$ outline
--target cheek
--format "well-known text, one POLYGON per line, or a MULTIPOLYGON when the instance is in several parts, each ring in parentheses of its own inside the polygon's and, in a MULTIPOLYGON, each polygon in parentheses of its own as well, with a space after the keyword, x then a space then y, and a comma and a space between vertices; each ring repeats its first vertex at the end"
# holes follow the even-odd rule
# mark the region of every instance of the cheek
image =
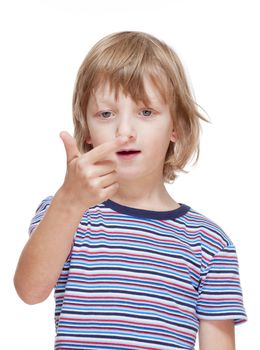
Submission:
POLYGON ((103 130, 97 129, 90 132, 91 138, 91 142, 93 146, 94 147, 95 147, 103 143, 107 142, 112 141, 113 137, 109 131, 110 130, 105 129, 103 130))
POLYGON ((144 138, 148 140, 150 139, 155 146, 162 147, 166 144, 167 144, 170 139, 171 132, 170 125, 154 125, 151 129, 147 128, 143 136, 144 138))

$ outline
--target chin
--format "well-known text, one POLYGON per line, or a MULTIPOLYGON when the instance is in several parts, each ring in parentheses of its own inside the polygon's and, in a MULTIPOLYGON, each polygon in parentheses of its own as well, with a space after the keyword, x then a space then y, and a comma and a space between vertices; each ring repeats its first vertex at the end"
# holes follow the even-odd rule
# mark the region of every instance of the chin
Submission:
POLYGON ((130 181, 132 182, 144 177, 144 172, 142 172, 139 170, 134 171, 128 170, 124 170, 126 171, 117 171, 118 175, 118 180, 119 184, 121 182, 130 181))

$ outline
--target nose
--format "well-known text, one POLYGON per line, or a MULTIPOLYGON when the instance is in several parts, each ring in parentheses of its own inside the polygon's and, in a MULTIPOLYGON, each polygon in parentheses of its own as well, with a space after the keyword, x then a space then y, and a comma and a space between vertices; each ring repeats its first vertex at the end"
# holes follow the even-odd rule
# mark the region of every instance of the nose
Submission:
POLYGON ((116 137, 121 136, 126 136, 128 137, 130 141, 132 141, 136 139, 136 130, 133 124, 128 117, 121 117, 123 118, 118 118, 118 120, 116 132, 116 137))

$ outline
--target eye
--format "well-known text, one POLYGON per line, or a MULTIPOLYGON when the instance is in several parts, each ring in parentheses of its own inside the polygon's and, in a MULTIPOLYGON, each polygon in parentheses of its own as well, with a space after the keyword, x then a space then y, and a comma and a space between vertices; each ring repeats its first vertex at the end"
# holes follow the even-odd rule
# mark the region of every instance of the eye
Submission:
POLYGON ((144 116, 146 117, 151 116, 153 115, 153 111, 150 109, 143 109, 140 113, 144 116))
POLYGON ((108 111, 102 111, 104 112, 100 112, 99 111, 98 116, 102 118, 107 119, 112 115, 112 112, 108 111))

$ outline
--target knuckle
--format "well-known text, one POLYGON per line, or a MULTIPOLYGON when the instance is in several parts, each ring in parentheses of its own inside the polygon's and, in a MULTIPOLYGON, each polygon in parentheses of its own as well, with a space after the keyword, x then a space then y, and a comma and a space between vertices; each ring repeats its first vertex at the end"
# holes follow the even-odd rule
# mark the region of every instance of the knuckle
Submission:
POLYGON ((91 168, 87 168, 84 170, 84 174, 86 178, 91 179, 93 176, 93 170, 91 168))
POLYGON ((85 161, 84 163, 82 158, 79 158, 77 162, 77 168, 81 171, 83 171, 85 167, 85 161))
POLYGON ((93 170, 85 161, 81 160, 78 163, 78 170, 81 175, 86 178, 91 178, 93 175, 93 170))
POLYGON ((91 190, 96 191, 98 189, 99 185, 99 183, 97 179, 92 179, 88 184, 91 190))

